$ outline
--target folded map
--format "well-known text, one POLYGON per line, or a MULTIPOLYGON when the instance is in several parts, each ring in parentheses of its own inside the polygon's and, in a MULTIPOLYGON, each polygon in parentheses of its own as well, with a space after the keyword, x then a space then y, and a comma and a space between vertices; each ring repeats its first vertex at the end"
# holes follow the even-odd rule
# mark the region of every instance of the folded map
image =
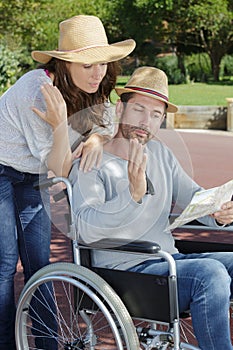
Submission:
POLYGON ((179 217, 176 218, 172 224, 168 226, 168 230, 172 230, 185 224, 189 222, 204 216, 212 214, 219 210, 224 203, 231 200, 233 193, 233 180, 230 181, 220 186, 209 189, 196 192, 188 206, 184 210, 179 217))

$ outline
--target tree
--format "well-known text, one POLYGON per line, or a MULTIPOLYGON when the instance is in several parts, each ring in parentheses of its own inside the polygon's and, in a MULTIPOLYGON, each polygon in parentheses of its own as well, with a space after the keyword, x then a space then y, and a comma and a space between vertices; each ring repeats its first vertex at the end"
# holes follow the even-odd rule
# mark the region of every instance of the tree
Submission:
POLYGON ((79 14, 90 14, 99 16, 103 22, 110 42, 114 42, 130 38, 135 39, 137 45, 132 54, 135 58, 135 64, 153 64, 157 53, 174 51, 178 57, 179 67, 185 74, 185 66, 184 61, 185 55, 196 52, 206 52, 210 59, 213 77, 218 81, 221 59, 228 53, 233 53, 233 4, 232 0, 186 0, 78 0, 78 6, 76 0, 10 0, 6 1, 0 0, 0 44, 4 43, 11 51, 24 48, 29 54, 33 50, 53 49, 57 47, 59 22, 69 17, 79 14))
POLYGON ((9 0, 7 1, 0 1, 0 77, 0 91, 2 92, 10 86, 24 73, 33 66, 33 61, 29 53, 35 44, 38 37, 44 41, 44 33, 43 28, 39 24, 42 15, 41 8, 46 1, 22 0, 9 0))
POLYGON ((210 58, 213 76, 215 81, 218 81, 219 79, 220 64, 222 59, 229 51, 233 46, 233 13, 228 10, 228 1, 220 1, 222 2, 212 0, 208 5, 210 6, 203 7, 203 5, 198 5, 194 6, 195 14, 199 20, 196 24, 196 28, 199 33, 200 41, 202 46, 209 56, 210 58))
POLYGON ((152 0, 113 0, 110 2, 106 1, 106 8, 103 20, 107 29, 108 35, 111 41, 123 40, 129 38, 133 38, 136 42, 136 48, 132 54, 144 62, 146 57, 148 63, 148 56, 154 57, 161 50, 160 47, 161 38, 162 18, 160 14, 163 7, 164 1, 152 0))
POLYGON ((26 47, 30 50, 34 45, 38 37, 42 40, 45 39, 43 27, 39 25, 42 20, 44 14, 42 10, 45 4, 46 4, 45 0, 36 1, 34 0, 9 0, 7 1, 1 1, 0 4, 1 11, 0 14, 0 39, 6 43, 13 49, 22 47, 26 47))
POLYGON ((202 51, 207 53, 210 59, 213 77, 215 81, 219 81, 220 64, 223 57, 233 49, 233 19, 232 4, 231 0, 209 0, 204 2, 200 0, 180 0, 173 2, 172 10, 163 14, 168 23, 167 35, 172 44, 177 51, 177 55, 182 58, 182 53, 202 51))
POLYGON ((58 37, 58 26, 59 22, 69 17, 83 13, 88 14, 95 14, 96 8, 96 1, 92 0, 80 0, 77 7, 77 1, 71 0, 14 0, 0 1, 0 40, 7 41, 10 46, 14 48, 22 46, 27 47, 28 51, 36 49, 49 49, 57 47, 58 37))

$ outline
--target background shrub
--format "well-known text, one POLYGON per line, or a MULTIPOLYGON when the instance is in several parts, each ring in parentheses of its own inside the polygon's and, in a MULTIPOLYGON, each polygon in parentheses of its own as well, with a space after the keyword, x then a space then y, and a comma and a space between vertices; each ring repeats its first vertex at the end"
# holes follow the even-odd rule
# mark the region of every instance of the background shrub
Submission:
POLYGON ((28 51, 22 49, 12 50, 7 47, 8 46, 0 43, 0 58, 1 56, 0 65, 0 89, 1 93, 8 89, 11 85, 15 83, 17 79, 21 76, 32 67, 33 61, 28 54, 28 51))
POLYGON ((233 76, 233 56, 231 55, 225 55, 221 62, 220 69, 220 77, 228 79, 233 76))
POLYGON ((155 59, 154 66, 162 70, 167 74, 168 78, 169 84, 179 84, 184 83, 186 82, 186 78, 185 76, 178 67, 178 61, 176 56, 174 55, 168 55, 166 56, 160 57, 155 59))
POLYGON ((186 68, 187 80, 193 82, 208 82, 210 79, 212 75, 211 71, 211 67, 210 60, 207 54, 203 53, 199 54, 195 54, 189 55, 185 57, 185 64, 186 68))

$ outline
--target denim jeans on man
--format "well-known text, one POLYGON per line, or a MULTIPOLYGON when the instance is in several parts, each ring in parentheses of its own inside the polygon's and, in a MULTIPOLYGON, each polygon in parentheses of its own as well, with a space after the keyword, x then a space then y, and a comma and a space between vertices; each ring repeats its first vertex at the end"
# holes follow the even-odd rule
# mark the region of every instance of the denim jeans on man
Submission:
POLYGON ((15 312, 14 289, 14 277, 19 256, 21 260, 23 267, 25 282, 39 269, 45 265, 49 264, 51 227, 49 215, 49 194, 47 190, 42 191, 38 191, 33 188, 33 184, 40 176, 19 172, 7 166, 0 165, 0 258, 0 350, 15 350, 14 329, 15 312))
MULTIPOLYGON (((190 309, 191 311, 194 330, 199 346, 203 350, 232 350, 233 348, 230 339, 229 312, 229 304, 230 298, 233 294, 232 277, 233 279, 233 253, 222 253, 182 254, 176 254, 173 256, 176 261, 179 304, 180 312, 190 309)), ((167 263, 154 260, 147 261, 132 268, 129 270, 144 273, 163 275, 167 275, 167 263)))

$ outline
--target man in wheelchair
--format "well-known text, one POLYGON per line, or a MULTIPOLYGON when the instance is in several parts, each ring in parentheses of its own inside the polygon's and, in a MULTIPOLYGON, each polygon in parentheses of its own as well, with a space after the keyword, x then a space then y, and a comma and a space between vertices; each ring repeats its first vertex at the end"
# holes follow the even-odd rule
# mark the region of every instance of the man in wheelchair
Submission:
MULTIPOLYGON (((174 238, 167 228, 169 224, 169 216, 172 203, 176 203, 180 208, 185 208, 195 193, 201 189, 185 172, 171 151, 155 137, 165 117, 167 112, 176 112, 177 107, 168 101, 168 91, 167 78, 164 72, 158 69, 150 67, 141 67, 136 70, 125 87, 116 89, 120 99, 116 106, 116 113, 119 120, 119 128, 114 138, 105 146, 103 158, 101 167, 90 172, 83 172, 78 170, 78 160, 73 166, 70 177, 73 187, 74 209, 77 221, 77 228, 82 241, 88 244, 96 242, 106 238, 148 241, 159 244, 162 250, 169 252, 175 258, 177 270, 178 298, 180 312, 190 309, 195 333, 199 343, 199 347, 204 350, 228 350, 233 349, 230 338, 229 322, 228 315, 230 298, 232 294, 233 260, 233 253, 229 252, 181 254, 175 246, 174 238)), ((146 258, 139 254, 122 253, 105 251, 94 251, 93 262, 95 266, 153 274, 164 275, 168 273, 166 264, 162 259, 146 258)), ((233 223, 233 202, 229 201, 222 206, 221 210, 210 216, 202 217, 199 222, 214 227, 233 223)))

